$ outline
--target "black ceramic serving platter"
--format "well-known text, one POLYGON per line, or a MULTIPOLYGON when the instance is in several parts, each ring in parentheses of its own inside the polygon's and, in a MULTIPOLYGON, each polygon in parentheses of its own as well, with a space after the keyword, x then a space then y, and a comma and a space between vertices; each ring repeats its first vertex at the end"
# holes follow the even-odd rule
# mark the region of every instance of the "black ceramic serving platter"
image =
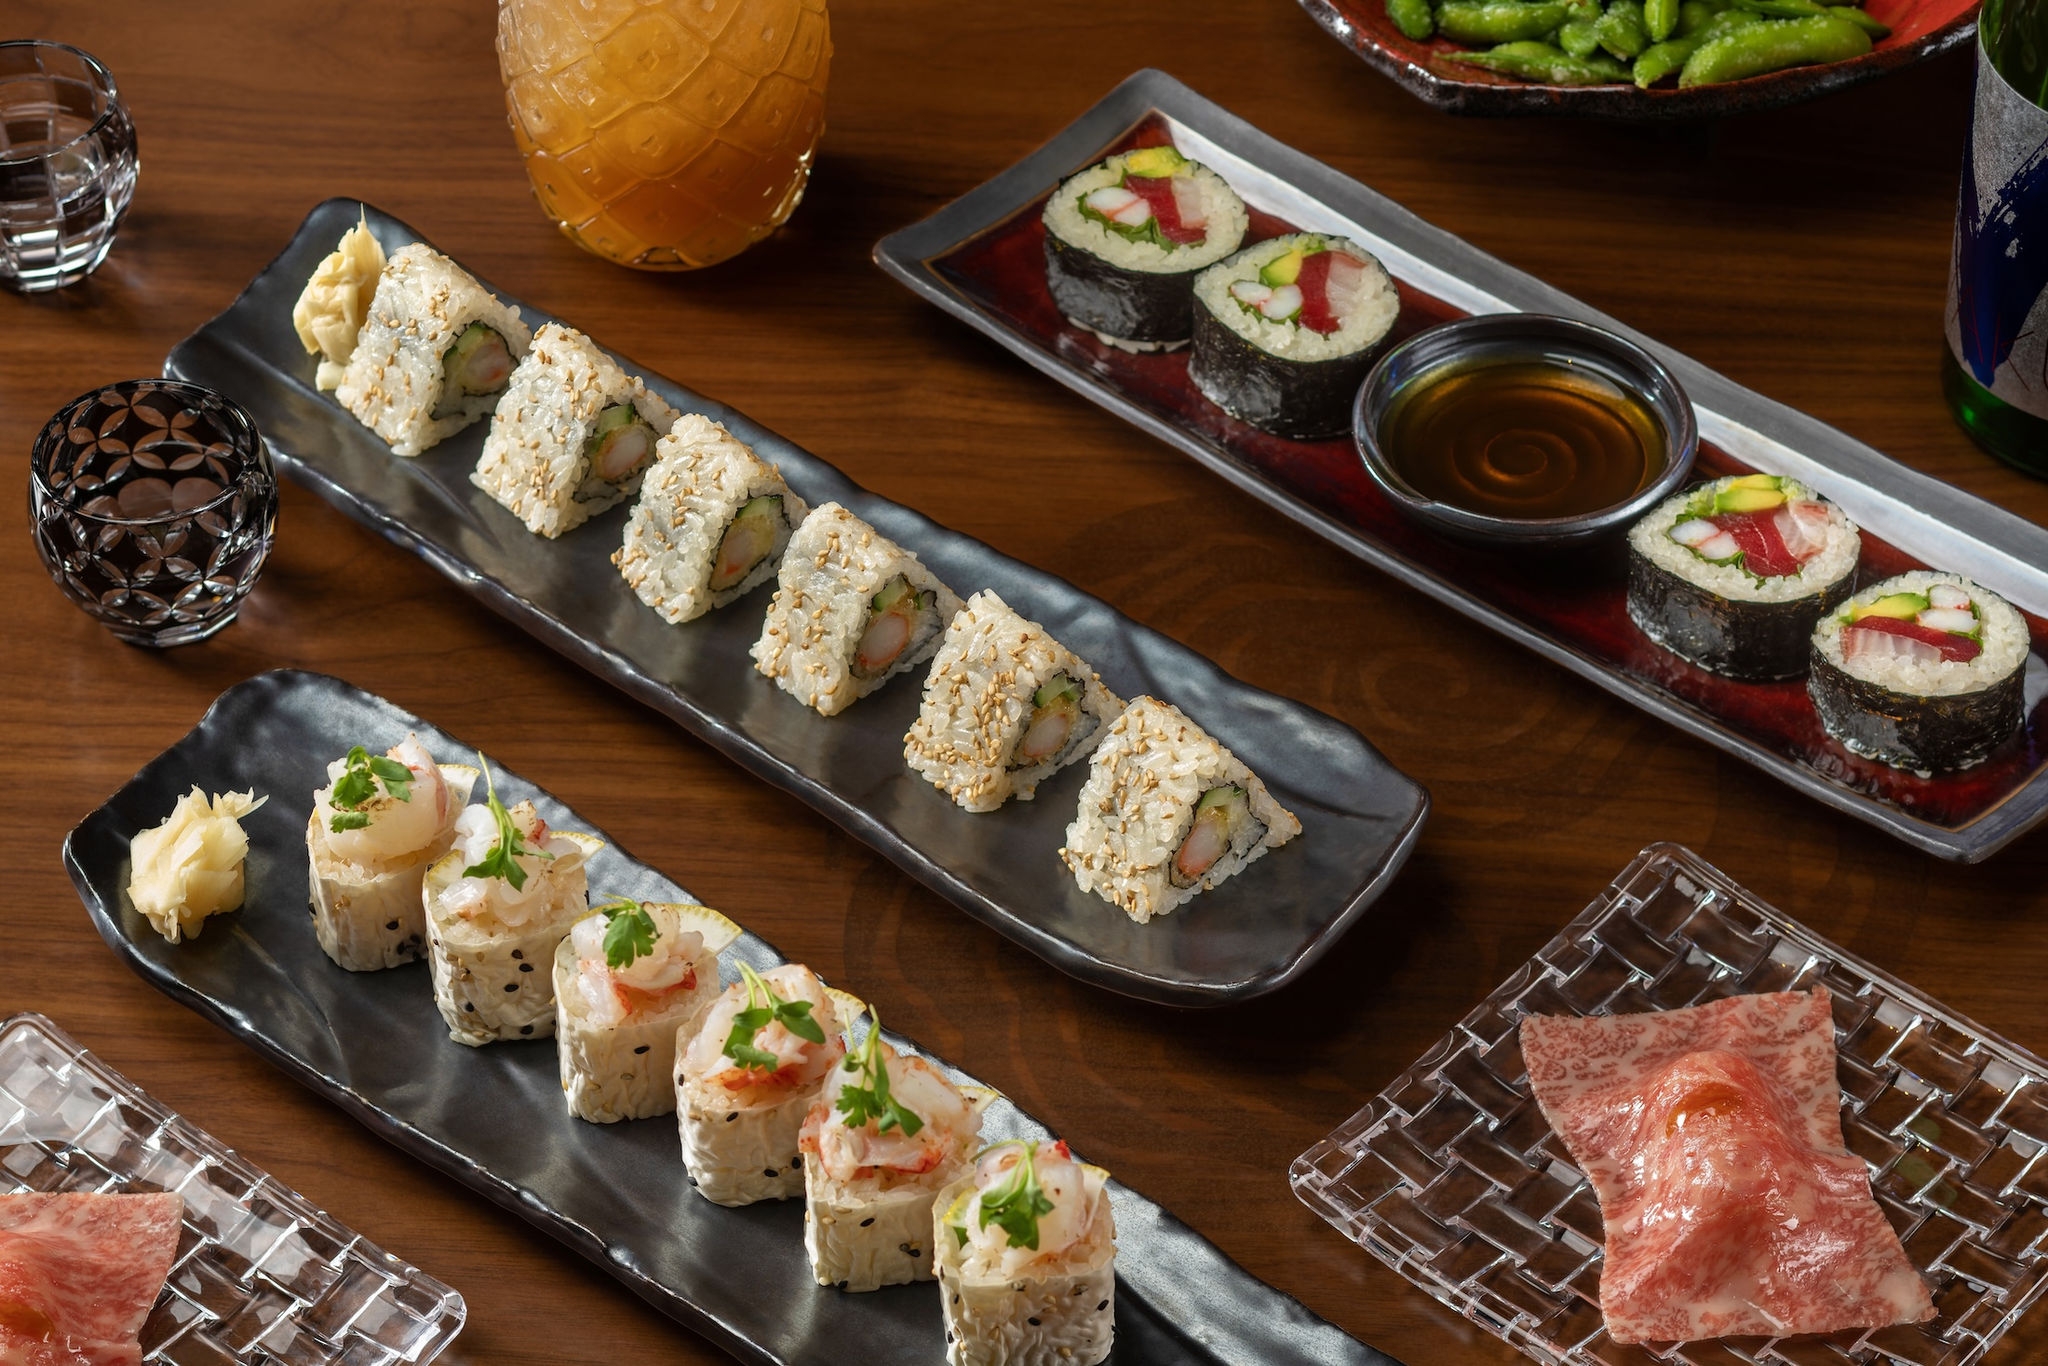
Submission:
MULTIPOLYGON (((313 384, 314 366, 290 328, 291 306, 316 264, 358 218, 358 202, 333 199, 315 208, 286 248, 225 311, 172 350, 167 372, 230 394, 254 415, 281 468, 387 539, 420 555, 472 596, 568 657, 678 722, 757 776, 795 794, 976 918, 1078 978, 1133 996, 1180 1005, 1217 1005, 1278 989, 1320 956, 1380 894, 1408 856, 1427 812, 1428 796, 1351 728, 1317 711, 1238 682, 1209 661, 1066 583, 860 488, 827 463, 731 409, 620 359, 680 411, 708 413, 773 463, 812 506, 835 499, 911 550, 964 597, 988 587, 1085 657, 1121 696, 1151 693, 1179 705, 1252 767, 1304 824, 1304 836, 1172 916, 1140 927, 1102 899, 1080 892, 1057 855, 1087 769, 1077 764, 1043 786, 1036 800, 984 815, 966 814, 904 764, 902 738, 918 711, 922 671, 899 679, 835 718, 822 718, 776 689, 749 659, 773 586, 695 622, 671 627, 638 601, 610 562, 629 510, 624 505, 552 542, 528 534, 517 519, 468 482, 488 424, 480 424, 412 460, 401 459, 313 384)), ((366 217, 388 252, 420 238, 411 228, 372 208, 366 217)), ((522 307, 534 327, 553 318, 522 307)))
MULTIPOLYGON (((198 725, 76 827, 65 843, 66 866, 102 937, 143 980, 212 1021, 405 1152, 462 1182, 602 1267, 647 1301, 744 1360, 767 1363, 937 1363, 945 1353, 935 1284, 852 1295, 815 1286, 803 1251, 801 1202, 721 1209, 689 1191, 673 1118, 594 1126, 566 1114, 552 1039, 470 1049, 452 1042, 433 1002, 425 964, 369 974, 342 971, 319 950, 307 910, 304 822, 327 763, 356 743, 384 746, 415 730, 437 757, 458 760, 476 751, 434 726, 333 677, 279 670, 237 685, 219 698, 198 725), (208 920, 198 937, 173 947, 155 934, 126 897, 130 838, 160 821, 195 783, 210 793, 253 789, 270 800, 242 823, 251 840, 243 910, 208 920)), ((1141 1195, 1112 1183, 1119 1235, 1116 1364, 1212 1366, 1253 1361, 1295 1366, 1399 1366, 1244 1272, 1207 1241, 1141 1195)), ((589 864, 592 889, 660 903, 694 900, 680 886, 609 842, 589 864)), ((518 774, 492 766, 503 799, 531 799, 552 828, 604 834, 518 774)), ((988 1136, 1045 1137, 1044 1128, 1003 1100, 985 1118, 988 1136)), ((770 945, 747 933, 724 956, 728 980, 741 959, 762 970, 783 961, 770 945)))
POLYGON ((1805 794, 1942 858, 1980 861, 2048 816, 2048 670, 2038 653, 2048 637, 2048 531, 1901 465, 1841 432, 1751 391, 1424 222, 1382 195, 1268 136, 1160 71, 1136 73, 1039 150, 921 222, 885 237, 874 250, 877 264, 921 296, 988 335, 1042 372, 1180 450, 1236 487, 1349 552, 1660 718, 1775 776, 1805 794), (1793 475, 1840 504, 1863 530, 1865 583, 1919 564, 1967 574, 2030 613, 2038 652, 2028 663, 2026 727, 1996 755, 1966 772, 1924 778, 1854 756, 1824 734, 1801 683, 1741 684, 1701 670, 1650 644, 1624 613, 1619 544, 1576 559, 1548 561, 1454 546, 1407 521, 1370 480, 1350 440, 1292 442, 1253 430, 1205 402, 1187 379, 1185 352, 1131 356, 1066 323, 1049 300, 1042 260, 1041 204, 1060 180, 1114 150, 1168 142, 1223 175, 1249 204, 1254 240, 1298 229, 1343 233, 1379 256, 1400 288, 1403 312, 1396 336, 1461 315, 1521 311, 1560 315, 1606 327, 1652 352, 1678 376, 1699 418, 1701 477, 1754 470, 1793 475))

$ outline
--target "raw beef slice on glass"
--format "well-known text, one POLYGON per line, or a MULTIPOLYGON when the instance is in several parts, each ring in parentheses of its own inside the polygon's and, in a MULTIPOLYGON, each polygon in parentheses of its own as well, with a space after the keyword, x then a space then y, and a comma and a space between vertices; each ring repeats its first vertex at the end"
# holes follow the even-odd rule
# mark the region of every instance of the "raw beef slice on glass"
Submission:
POLYGON ((138 1337, 177 1255, 184 1201, 176 1194, 25 1193, 0 1195, 0 1362, 39 1366, 134 1366, 142 1359, 138 1337))

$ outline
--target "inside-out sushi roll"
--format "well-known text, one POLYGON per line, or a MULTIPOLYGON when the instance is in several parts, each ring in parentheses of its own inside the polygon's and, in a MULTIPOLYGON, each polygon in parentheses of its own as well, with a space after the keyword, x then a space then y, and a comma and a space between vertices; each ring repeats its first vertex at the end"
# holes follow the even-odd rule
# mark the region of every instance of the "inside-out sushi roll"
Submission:
POLYGON ((1860 533, 1841 510, 1789 476, 1755 474, 1717 479, 1666 499, 1629 530, 1627 609, 1632 620, 1655 643, 1700 666, 1736 678, 1759 680, 1794 678, 1807 672, 1814 626, 1852 591, 1860 552, 1860 533))
POLYGON ((879 1022, 870 1010, 870 1029, 862 1045, 846 1055, 822 1099, 812 1108, 802 1128, 806 1247, 817 1282, 852 1292, 936 1278, 934 1209, 940 1191, 966 1173, 978 1146, 982 1113, 997 1095, 983 1088, 960 1088, 923 1058, 898 1053, 881 1038, 879 1022))
POLYGON ((1114 1328, 1115 1226, 1104 1169, 1076 1162, 1065 1143, 1010 1140, 992 1145, 979 1155, 971 1172, 941 1192, 937 1208, 938 1268, 950 1366, 1094 1366, 1110 1354, 1114 1328))
POLYGON ((659 443, 613 562, 640 599, 671 623, 686 622, 738 599, 775 575, 792 534, 808 513, 807 505, 789 489, 778 469, 730 434, 724 426, 699 414, 680 417, 659 443))
POLYGON ((563 1088, 570 1114, 598 1123, 666 1115, 677 1107, 673 1078, 679 1036, 688 1036, 718 994, 718 954, 740 936, 740 928, 725 916, 699 905, 645 903, 614 897, 577 921, 557 947, 552 965, 557 1044, 563 1088))
POLYGON ((1813 635, 1809 693, 1828 733, 1854 753, 1923 774, 1967 768, 1984 760, 2020 729, 2025 715, 2024 678, 2031 637, 2022 614, 1995 594, 1963 576, 1924 570, 1902 574, 1856 593, 1841 609, 1824 617, 1813 635))
POLYGON ((1061 854, 1082 890, 1095 892, 1141 923, 1170 911, 1238 873, 1255 860, 1301 833, 1300 820, 1277 803, 1258 776, 1176 707, 1150 697, 1138 697, 1115 719, 1096 752, 1061 854))
POLYGON ((1038 625, 1015 612, 992 590, 976 593, 949 624, 929 674, 920 713, 906 737, 906 762, 970 812, 994 811, 1012 796, 1029 801, 1041 781, 1091 752, 1103 729, 1125 706, 1087 664, 1038 625))
POLYGON ((388 259, 335 396, 341 404, 402 456, 413 457, 492 412, 530 342, 532 333, 513 308, 501 302, 454 262, 418 242, 404 247, 388 259))
POLYGON ((1303 232, 1258 243, 1205 270, 1195 281, 1194 342, 1188 373, 1201 393, 1231 416, 1276 435, 1307 440, 1349 431, 1354 398, 1401 308, 1397 290, 1379 260, 1346 238, 1303 232))
POLYGON ((468 800, 479 771, 464 765, 438 765, 416 735, 411 735, 379 757, 358 746, 328 766, 328 783, 316 792, 307 830, 310 905, 317 941, 330 958, 346 970, 369 971, 397 966, 426 956, 426 929, 422 890, 427 869, 453 843, 457 814, 468 800))
POLYGON ((683 1154, 693 1188, 713 1203, 730 1206, 795 1197, 803 1192, 803 1170, 799 1147, 802 1124, 845 1052, 844 1024, 863 1009, 856 999, 826 987, 806 966, 786 963, 761 974, 742 962, 741 977, 714 1002, 701 1022, 677 1042, 675 1088, 683 1154))
POLYGON ((436 1003, 455 1041, 475 1047, 496 1041, 550 1037, 556 1024, 552 969, 558 946, 576 921, 588 912, 587 861, 603 844, 589 835, 551 832, 530 801, 504 808, 492 789, 485 804, 469 806, 457 817, 454 848, 428 868, 423 888, 432 983, 436 1003))
POLYGON ((963 604, 912 552, 894 543, 835 501, 814 509, 791 537, 780 565, 777 590, 769 608, 762 635, 751 651, 759 671, 822 715, 831 716, 933 656, 946 624, 963 604))
POLYGON ((1243 202, 1221 177, 1166 145, 1115 155, 1065 180, 1050 196, 1043 214, 1048 282, 1054 302, 1069 321, 1111 345, 1134 351, 1169 349, 1186 342, 1192 334, 1191 286, 1194 274, 1238 249, 1249 222, 1243 202))
POLYGON ((637 492, 661 435, 675 423, 679 414, 635 376, 630 376, 583 333, 553 322, 539 329, 497 406, 472 482, 521 519, 531 532, 554 539, 637 492))

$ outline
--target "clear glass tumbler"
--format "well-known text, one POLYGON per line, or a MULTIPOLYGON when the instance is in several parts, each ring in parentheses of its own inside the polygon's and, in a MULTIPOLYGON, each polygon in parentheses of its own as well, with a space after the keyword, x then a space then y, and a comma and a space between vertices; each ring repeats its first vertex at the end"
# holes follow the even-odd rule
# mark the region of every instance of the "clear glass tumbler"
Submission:
POLYGON ((76 283, 105 260, 133 196, 139 167, 134 126, 108 70, 93 56, 69 45, 35 40, 0 42, 0 285, 24 292, 43 292, 76 283))

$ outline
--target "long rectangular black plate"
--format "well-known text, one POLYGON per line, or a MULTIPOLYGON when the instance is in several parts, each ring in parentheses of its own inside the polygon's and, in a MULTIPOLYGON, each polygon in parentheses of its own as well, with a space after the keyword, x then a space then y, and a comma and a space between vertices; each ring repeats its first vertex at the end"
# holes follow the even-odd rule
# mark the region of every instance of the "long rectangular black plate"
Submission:
MULTIPOLYGON (((1121 696, 1153 693, 1181 707, 1243 759, 1303 821, 1304 836, 1172 916, 1140 927, 1100 898, 1080 892, 1057 855, 1087 767, 1076 765, 1043 786, 1036 801, 968 815, 904 764, 902 738, 919 708, 919 677, 905 677, 829 720, 780 693, 750 661, 770 589, 681 627, 669 626, 637 600, 608 559, 623 537, 624 506, 552 542, 528 534, 518 520, 467 481, 482 447, 484 423, 412 460, 401 459, 312 384, 314 366, 290 328, 291 305, 317 262, 358 218, 357 202, 332 199, 314 209, 286 248, 229 308, 172 350, 166 372, 229 394, 251 410, 282 469, 360 522, 425 559, 460 587, 556 650, 676 721, 756 775, 798 796, 971 915, 1080 979, 1140 998, 1199 1007, 1254 997, 1286 984, 1329 948, 1381 893, 1408 856, 1427 812, 1428 795, 1344 723, 1236 680, 1204 658, 1066 583, 860 488, 826 462, 725 406, 619 358, 680 411, 708 413, 779 468, 812 506, 835 499, 910 549, 964 597, 988 587, 1085 657, 1121 696)), ((407 226, 372 208, 367 221, 389 252, 420 238, 407 226)), ((534 327, 551 317, 522 307, 534 327)))
MULTIPOLYGON (((595 1126, 566 1114, 552 1040, 468 1048, 452 1042, 433 1002, 425 964, 369 974, 344 972, 320 951, 307 913, 305 819, 328 762, 358 742, 380 747, 416 730, 436 756, 454 760, 476 752, 456 737, 334 677, 275 670, 228 689, 194 728, 85 819, 65 841, 65 864, 101 936, 142 979, 215 1023, 399 1148, 482 1194, 599 1265, 653 1305, 744 1360, 766 1363, 939 1363, 946 1351, 935 1284, 852 1295, 815 1286, 803 1251, 800 1201, 723 1210, 689 1191, 673 1118, 595 1126), (211 793, 253 789, 270 801, 242 822, 251 839, 244 909, 207 922, 199 937, 173 947, 154 932, 125 896, 132 835, 161 821, 194 783, 211 793)), ((1399 1366, 1240 1269, 1209 1242, 1141 1195, 1112 1183, 1119 1242, 1115 1363, 1202 1366, 1258 1361, 1286 1366, 1399 1366)), ((658 902, 694 901, 680 886, 610 842, 589 864, 592 888, 658 902)), ((496 787, 507 802, 530 798, 552 828, 604 834, 530 781, 493 764, 496 787)), ((986 1113, 988 1136, 1045 1137, 1045 1129, 1004 1100, 986 1113)), ((783 960, 769 944, 747 933, 723 957, 763 970, 783 960)))

